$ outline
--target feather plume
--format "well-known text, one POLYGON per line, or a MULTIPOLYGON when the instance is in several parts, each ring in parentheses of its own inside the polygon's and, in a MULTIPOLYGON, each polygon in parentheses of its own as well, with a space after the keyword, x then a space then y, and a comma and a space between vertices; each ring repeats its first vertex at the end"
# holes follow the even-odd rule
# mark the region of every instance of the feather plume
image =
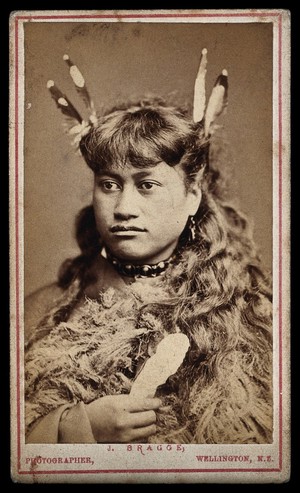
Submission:
POLYGON ((205 82, 207 62, 207 50, 205 47, 202 51, 198 73, 195 82, 194 91, 193 114, 193 119, 195 123, 199 122, 203 119, 205 108, 206 103, 205 82))
POLYGON ((55 84, 51 79, 47 83, 47 87, 49 91, 57 106, 68 119, 69 119, 68 124, 69 127, 73 127, 75 124, 79 123, 81 124, 83 120, 82 118, 76 109, 72 104, 69 99, 65 96, 55 84), (72 123, 70 125, 70 119, 72 123))
POLYGON ((94 118, 96 115, 94 104, 87 89, 84 77, 76 65, 72 62, 67 54, 63 55, 63 59, 69 67, 69 72, 72 79, 76 88, 78 95, 80 96, 88 110, 90 111, 90 118, 93 124, 94 122, 94 118))
POLYGON ((224 69, 221 74, 217 79, 209 100, 205 114, 205 125, 204 123, 205 136, 208 136, 210 132, 210 128, 215 119, 222 113, 224 109, 227 105, 228 83, 228 75, 227 70, 224 69))

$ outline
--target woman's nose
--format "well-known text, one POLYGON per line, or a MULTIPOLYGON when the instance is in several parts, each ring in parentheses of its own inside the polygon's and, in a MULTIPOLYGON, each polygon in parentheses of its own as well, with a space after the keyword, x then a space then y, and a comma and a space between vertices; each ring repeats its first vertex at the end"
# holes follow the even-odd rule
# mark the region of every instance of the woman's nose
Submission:
POLYGON ((115 204, 114 213, 116 219, 128 219, 138 217, 139 213, 138 212, 138 204, 137 195, 134 190, 130 187, 124 187, 122 191, 118 195, 117 200, 115 204))

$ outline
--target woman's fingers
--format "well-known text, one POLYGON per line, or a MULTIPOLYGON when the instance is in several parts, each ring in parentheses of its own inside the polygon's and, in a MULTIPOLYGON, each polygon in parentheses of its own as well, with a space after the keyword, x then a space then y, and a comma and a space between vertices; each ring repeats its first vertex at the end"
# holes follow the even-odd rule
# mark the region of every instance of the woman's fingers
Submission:
POLYGON ((156 413, 152 410, 150 411, 138 412, 134 413, 130 413, 128 416, 128 426, 132 428, 139 428, 148 426, 154 424, 156 421, 156 413))
POLYGON ((156 425, 153 424, 146 427, 132 429, 130 434, 131 436, 131 440, 129 441, 137 441, 144 438, 148 437, 155 434, 156 432, 156 425))
POLYGON ((156 432, 155 421, 156 423, 156 415, 155 410, 161 406, 161 401, 157 398, 132 398, 126 395, 120 395, 118 396, 106 396, 98 399, 86 405, 87 412, 95 438, 100 442, 129 442, 134 439, 138 440, 147 437, 156 432))
POLYGON ((134 413, 143 411, 154 410, 158 409, 162 404, 161 400, 157 398, 130 398, 129 396, 127 410, 132 413, 134 413))

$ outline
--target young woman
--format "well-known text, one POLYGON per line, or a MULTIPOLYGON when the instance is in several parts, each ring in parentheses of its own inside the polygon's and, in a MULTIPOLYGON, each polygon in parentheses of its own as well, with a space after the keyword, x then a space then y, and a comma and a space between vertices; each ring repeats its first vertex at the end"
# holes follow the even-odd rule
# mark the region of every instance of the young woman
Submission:
MULTIPOLYGON (((28 443, 154 442, 159 443, 268 443, 272 441, 272 315, 270 283, 263 270, 244 216, 224 200, 222 169, 210 158, 209 103, 204 117, 193 118, 179 109, 167 106, 161 99, 122 106, 92 120, 93 124, 83 129, 78 140, 82 155, 94 174, 93 205, 82 210, 77 219, 77 238, 82 254, 63 264, 57 283, 40 290, 27 300, 26 385, 26 426, 28 443), (187 335, 189 347, 179 368, 150 395, 130 393, 133 383, 169 333, 187 335)), ((218 90, 226 87, 219 79, 218 90)))

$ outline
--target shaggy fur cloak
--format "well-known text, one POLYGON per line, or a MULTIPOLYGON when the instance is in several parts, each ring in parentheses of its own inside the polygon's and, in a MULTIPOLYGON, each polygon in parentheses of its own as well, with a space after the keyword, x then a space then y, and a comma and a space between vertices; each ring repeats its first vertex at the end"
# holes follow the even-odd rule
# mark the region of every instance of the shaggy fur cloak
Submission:
MULTIPOLYGON (((37 419, 64 404, 88 403, 102 396, 129 393, 133 381, 145 362, 153 353, 158 342, 167 335, 158 313, 142 312, 141 308, 146 304, 159 302, 166 298, 162 283, 153 285, 145 283, 136 288, 134 284, 130 286, 126 298, 112 287, 101 292, 97 300, 86 298, 81 308, 67 321, 52 327, 43 325, 42 331, 36 331, 28 342, 26 353, 26 429, 30 430, 37 419)), ((220 367, 219 377, 212 381, 205 373, 205 362, 194 365, 191 349, 176 374, 157 390, 156 395, 162 399, 163 405, 157 414, 157 433, 148 440, 154 443, 266 443, 272 440, 272 411, 270 403, 270 396, 262 386, 256 384, 254 376, 243 371, 244 354, 236 349, 228 353, 224 373, 220 367)), ((63 306, 66 292, 60 302, 63 306)), ((171 331, 177 331, 175 326, 171 331)))

